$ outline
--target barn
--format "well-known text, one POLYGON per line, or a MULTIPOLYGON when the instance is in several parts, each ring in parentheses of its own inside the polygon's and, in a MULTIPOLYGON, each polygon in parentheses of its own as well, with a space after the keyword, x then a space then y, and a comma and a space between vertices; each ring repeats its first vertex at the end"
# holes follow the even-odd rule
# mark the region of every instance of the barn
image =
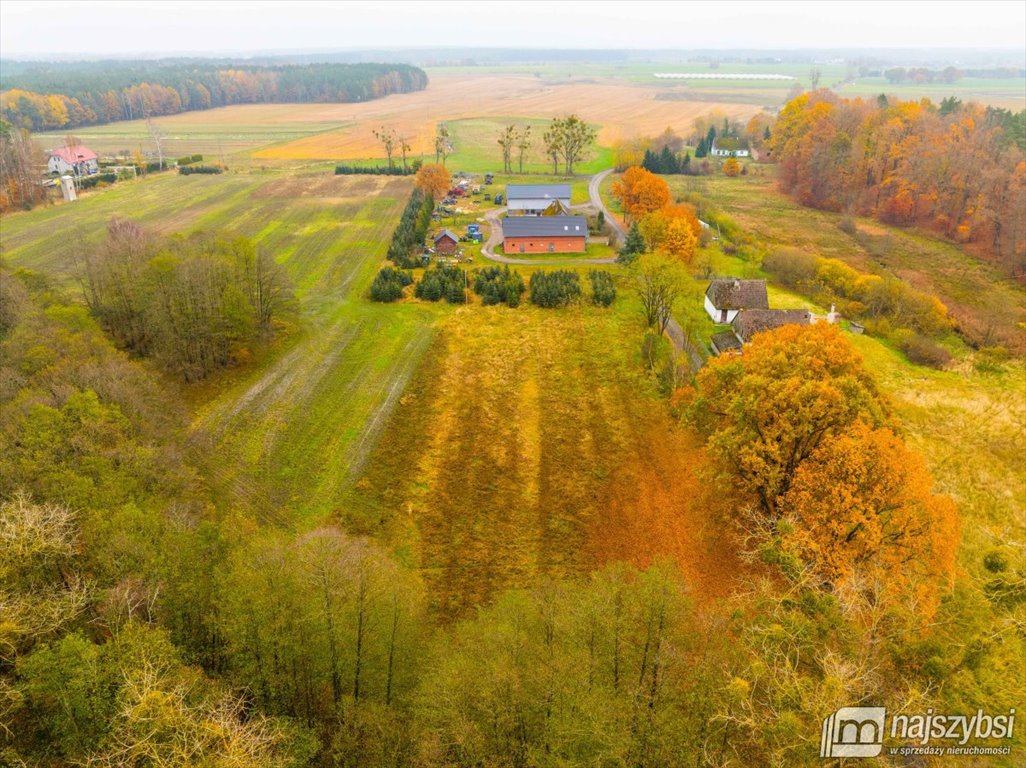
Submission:
POLYGON ((571 191, 570 184, 509 184, 506 188, 507 203, 509 212, 515 215, 540 215, 556 201, 560 202, 568 209, 570 205, 571 191))
POLYGON ((439 255, 451 255, 455 254, 458 248, 459 237, 448 229, 444 229, 433 237, 435 252, 439 255))
POLYGON ((587 220, 580 216, 513 216, 502 219, 503 247, 506 254, 521 253, 584 253, 586 249, 586 240, 588 233, 587 220))

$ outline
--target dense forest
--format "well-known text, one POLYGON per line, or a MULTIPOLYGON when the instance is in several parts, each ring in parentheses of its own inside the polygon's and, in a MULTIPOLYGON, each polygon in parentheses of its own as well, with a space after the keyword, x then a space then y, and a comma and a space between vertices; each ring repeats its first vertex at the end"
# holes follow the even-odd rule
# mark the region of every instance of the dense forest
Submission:
POLYGON ((427 76, 422 69, 404 64, 323 64, 258 66, 225 62, 164 60, 152 62, 130 61, 81 63, 77 65, 41 64, 6 75, 0 83, 0 115, 11 124, 36 130, 52 130, 172 114, 238 104, 263 103, 337 103, 366 101, 391 94, 421 90, 427 86, 427 76))
POLYGON ((1026 177, 1026 110, 1016 113, 948 98, 939 105, 924 101, 844 99, 823 89, 797 97, 783 108, 773 128, 771 143, 780 167, 779 180, 783 189, 804 205, 875 216, 889 224, 924 226, 959 242, 972 244, 1014 276, 1026 275, 1026 177))

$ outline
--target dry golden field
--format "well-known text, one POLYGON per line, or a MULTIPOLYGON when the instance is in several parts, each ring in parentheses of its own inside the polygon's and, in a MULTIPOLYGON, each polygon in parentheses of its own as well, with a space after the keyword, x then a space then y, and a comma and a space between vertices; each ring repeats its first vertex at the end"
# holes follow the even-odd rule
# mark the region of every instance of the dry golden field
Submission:
MULTIPOLYGON (((660 90, 610 81, 574 81, 562 84, 527 75, 434 75, 426 90, 412 94, 393 95, 379 100, 357 104, 235 107, 230 110, 262 110, 270 121, 294 122, 305 118, 315 124, 336 121, 344 126, 255 151, 257 159, 351 159, 381 156, 381 145, 373 136, 374 128, 384 123, 410 138, 413 154, 432 153, 436 122, 479 117, 546 118, 573 113, 601 127, 597 141, 605 146, 618 138, 659 133, 668 126, 687 129, 695 117, 716 109, 732 117, 747 117, 759 110, 755 105, 742 103, 659 100, 656 96, 660 90)), ((254 123, 256 116, 221 110, 225 119, 254 123)))

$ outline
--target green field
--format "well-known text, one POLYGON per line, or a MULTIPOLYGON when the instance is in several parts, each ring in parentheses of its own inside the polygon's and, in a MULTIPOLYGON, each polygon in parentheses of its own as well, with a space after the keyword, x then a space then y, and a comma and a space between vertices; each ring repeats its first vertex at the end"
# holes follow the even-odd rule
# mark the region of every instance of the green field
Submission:
POLYGON ((61 276, 73 286, 78 252, 101 239, 109 216, 117 214, 165 232, 187 232, 199 229, 250 236, 273 253, 294 281, 302 304, 297 329, 252 365, 235 368, 198 386, 184 387, 181 394, 192 404, 194 453, 221 501, 237 509, 284 522, 317 521, 336 509, 337 499, 359 471, 381 427, 433 337, 442 307, 422 304, 378 306, 363 297, 383 256, 392 230, 412 185, 408 179, 277 173, 204 176, 156 175, 88 194, 75 204, 55 206, 4 218, 3 251, 10 266, 24 266, 61 276))

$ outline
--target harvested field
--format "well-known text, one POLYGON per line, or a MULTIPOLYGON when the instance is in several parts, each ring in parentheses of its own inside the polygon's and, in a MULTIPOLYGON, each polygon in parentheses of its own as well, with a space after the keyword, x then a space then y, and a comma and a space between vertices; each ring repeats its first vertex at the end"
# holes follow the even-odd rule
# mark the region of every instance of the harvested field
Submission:
POLYGON ((253 157, 260 159, 356 159, 382 156, 382 149, 371 131, 381 124, 389 125, 410 139, 414 153, 433 154, 433 137, 437 121, 485 117, 519 117, 545 119, 574 112, 588 122, 602 126, 598 138, 599 144, 608 144, 619 137, 656 134, 668 127, 689 128, 694 118, 715 108, 733 117, 747 117, 757 111, 757 107, 749 103, 673 101, 657 98, 658 90, 614 82, 587 82, 573 81, 562 84, 524 75, 435 75, 426 90, 412 94, 395 95, 371 102, 342 105, 302 105, 303 114, 313 114, 319 106, 318 119, 334 119, 348 123, 345 128, 325 132, 258 150, 253 157))

